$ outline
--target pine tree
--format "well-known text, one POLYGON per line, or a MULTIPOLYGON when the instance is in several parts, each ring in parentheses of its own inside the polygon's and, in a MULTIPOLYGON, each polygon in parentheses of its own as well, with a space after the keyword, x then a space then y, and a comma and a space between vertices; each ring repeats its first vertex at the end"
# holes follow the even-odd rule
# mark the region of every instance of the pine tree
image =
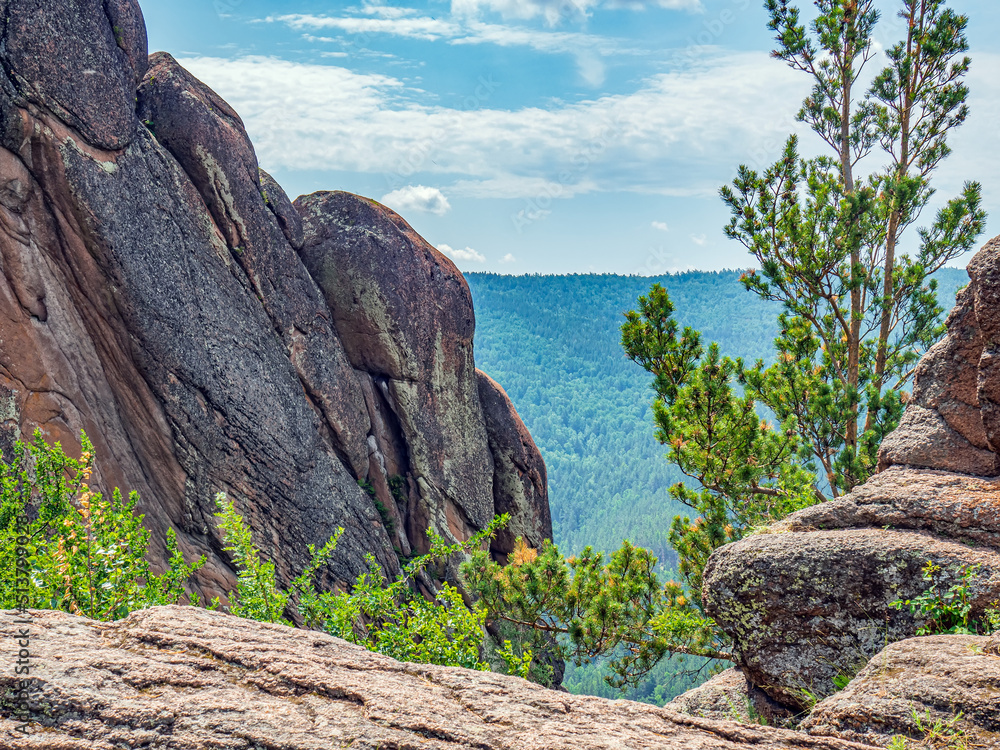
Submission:
POLYGON ((678 483, 669 492, 694 510, 695 519, 675 517, 670 536, 687 589, 672 581, 661 586, 655 577, 656 558, 626 543, 605 562, 588 547, 580 557, 563 558, 550 543, 533 557, 504 568, 477 552, 464 568, 468 583, 486 605, 490 617, 563 637, 564 656, 578 660, 614 653, 612 684, 636 682, 667 652, 732 660, 727 638, 701 610, 702 573, 713 550, 796 509, 846 492, 872 474, 882 438, 899 423, 907 384, 920 354, 943 333, 932 274, 973 247, 985 224, 980 185, 969 183, 939 211, 929 226, 909 233, 934 195, 929 177, 950 152, 946 136, 968 117, 966 17, 945 8, 942 0, 900 0, 907 36, 886 52, 887 64, 866 90, 859 82, 876 53, 871 36, 879 18, 873 0, 814 0, 819 15, 807 28, 789 0, 765 0, 778 46, 772 55, 811 77, 814 85, 798 114, 832 153, 803 159, 797 137, 789 137, 780 159, 761 174, 743 165, 721 195, 733 214, 725 232, 746 247, 759 266, 741 278, 748 291, 782 304, 774 364, 726 358, 691 328, 679 329, 667 291, 656 284, 621 326, 625 353, 654 376, 656 436, 692 484, 678 483), (881 154, 882 166, 862 175, 859 171, 881 154))
POLYGON ((702 567, 713 549, 742 535, 751 525, 778 518, 795 508, 849 491, 875 471, 879 444, 901 419, 906 387, 919 356, 943 333, 932 274, 973 247, 985 224, 980 185, 970 182, 938 212, 931 225, 908 235, 934 194, 929 177, 950 152, 946 137, 968 117, 966 17, 944 7, 942 0, 901 0, 906 37, 886 52, 887 64, 861 94, 858 83, 875 53, 871 35, 880 17, 872 0, 815 0, 818 16, 807 29, 789 0, 765 0, 778 46, 771 55, 813 78, 813 88, 797 115, 832 153, 811 158, 800 157, 798 137, 789 137, 780 159, 761 174, 742 165, 733 183, 719 192, 733 215, 725 233, 745 246, 759 267, 742 275, 743 286, 760 297, 782 303, 774 364, 720 358, 713 346, 703 353, 694 331, 677 338, 668 296, 656 286, 623 325, 623 345, 628 355, 653 374, 659 440, 670 447, 668 457, 701 486, 695 490, 679 484, 670 493, 697 511, 696 519, 676 518, 670 535, 688 584, 700 589, 702 567), (858 174, 880 154, 881 167, 858 174))

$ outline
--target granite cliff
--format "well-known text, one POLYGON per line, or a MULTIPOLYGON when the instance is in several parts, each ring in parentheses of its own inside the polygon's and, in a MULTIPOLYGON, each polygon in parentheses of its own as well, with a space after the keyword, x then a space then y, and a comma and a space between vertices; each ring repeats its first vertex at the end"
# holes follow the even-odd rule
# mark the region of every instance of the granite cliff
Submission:
POLYGON ((460 271, 392 211, 369 199, 334 191, 292 201, 260 167, 239 114, 164 52, 148 56, 145 25, 136 0, 0 0, 0 449, 36 431, 77 451, 81 429, 93 439, 99 458, 98 487, 138 490, 159 563, 165 531, 173 526, 187 555, 209 557, 195 584, 201 595, 212 596, 232 589, 235 580, 213 519, 215 493, 228 492, 285 580, 303 567, 308 544, 322 544, 339 525, 346 530, 328 572, 331 582, 347 583, 363 570, 368 551, 392 575, 400 557, 427 550, 427 528, 463 541, 499 512, 511 512, 512 522, 492 550, 501 560, 519 534, 535 546, 551 535, 544 462, 502 388, 475 368, 472 344, 475 323, 470 293, 460 271))

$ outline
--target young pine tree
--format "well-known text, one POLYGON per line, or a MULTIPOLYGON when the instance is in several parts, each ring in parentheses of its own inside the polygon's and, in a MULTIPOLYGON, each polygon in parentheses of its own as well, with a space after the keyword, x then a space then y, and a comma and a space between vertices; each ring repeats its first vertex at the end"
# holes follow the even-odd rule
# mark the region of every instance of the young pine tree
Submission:
POLYGON ((932 273, 973 247, 985 224, 980 185, 970 182, 941 208, 930 225, 909 234, 934 195, 929 178, 950 152, 946 138, 968 115, 966 18, 945 7, 943 0, 901 0, 899 13, 905 36, 885 53, 885 66, 865 89, 861 84, 875 53, 872 35, 880 16, 872 0, 816 0, 817 17, 807 28, 789 0, 765 1, 777 43, 773 55, 811 78, 814 85, 798 114, 830 152, 810 159, 800 156, 798 138, 789 137, 780 160, 761 173, 741 165, 736 179, 720 193, 733 214, 725 233, 745 246, 759 267, 742 276, 744 287, 763 298, 782 303, 774 364, 721 358, 714 345, 703 351, 697 334, 687 329, 679 337, 667 294, 656 286, 622 326, 626 354, 653 374, 659 440, 670 447, 669 458, 697 483, 696 490, 679 484, 670 493, 696 511, 696 519, 676 518, 671 535, 684 577, 695 592, 700 590, 702 568, 714 548, 740 537, 751 525, 780 517, 798 507, 849 491, 873 473, 881 440, 900 422, 908 380, 919 357, 943 332, 932 273), (878 164, 862 174, 862 165, 878 164))
POLYGON ((788 0, 765 0, 778 45, 773 55, 811 78, 814 85, 797 116, 812 129, 829 153, 803 159, 796 136, 789 138, 779 161, 761 173, 741 165, 736 179, 720 193, 733 214, 726 234, 746 246, 759 268, 742 276, 746 289, 782 305, 775 363, 746 363, 721 356, 716 345, 703 346, 697 331, 679 328, 666 290, 656 285, 627 316, 621 335, 626 354, 654 375, 656 434, 692 485, 676 484, 670 494, 693 509, 695 519, 676 517, 670 533, 688 591, 671 581, 661 586, 653 572, 656 560, 627 543, 606 561, 588 548, 579 558, 562 558, 552 544, 504 569, 480 553, 464 568, 471 586, 486 604, 490 617, 564 636, 565 656, 579 660, 615 653, 613 684, 637 681, 667 652, 731 659, 727 639, 701 611, 702 570, 714 549, 794 510, 848 491, 872 474, 882 438, 899 423, 907 384, 920 354, 943 332, 932 273, 973 247, 985 224, 978 184, 970 183, 943 206, 929 226, 911 231, 934 195, 929 178, 950 152, 946 137, 968 116, 966 17, 946 8, 941 0, 900 0, 904 37, 885 53, 885 67, 864 84, 877 51, 872 36, 879 19, 873 0, 815 0, 817 16, 807 27, 788 0))

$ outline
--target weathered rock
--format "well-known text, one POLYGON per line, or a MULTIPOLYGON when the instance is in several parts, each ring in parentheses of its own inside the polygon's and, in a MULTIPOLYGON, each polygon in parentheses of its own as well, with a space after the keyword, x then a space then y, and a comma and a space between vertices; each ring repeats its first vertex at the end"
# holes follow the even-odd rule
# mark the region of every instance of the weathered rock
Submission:
POLYGON ((301 250, 304 243, 304 237, 301 217, 295 209, 285 192, 269 173, 259 169, 261 193, 268 208, 274 215, 286 238, 296 251, 301 250))
POLYGON ((477 370, 478 390, 491 452, 494 460, 493 490, 494 494, 494 513, 511 515, 510 523, 495 538, 492 546, 494 555, 501 556, 513 551, 515 540, 521 536, 530 547, 539 548, 543 540, 552 538, 552 523, 547 494, 546 468, 540 452, 518 416, 510 400, 503 388, 483 372, 477 370))
MULTIPOLYGON (((385 316, 372 320, 378 341, 399 337, 411 358, 395 380, 362 366, 364 342, 353 341, 349 360, 326 299, 295 250, 303 246, 302 220, 282 190, 261 170, 238 115, 223 100, 162 52, 147 60, 143 20, 134 0, 0 0, 0 344, 0 450, 36 430, 78 452, 79 430, 87 430, 99 454, 95 488, 136 490, 152 536, 154 568, 162 568, 165 531, 173 526, 187 556, 207 555, 195 589, 208 597, 233 589, 234 576, 214 522, 214 495, 225 490, 255 531, 255 540, 286 580, 303 568, 309 544, 322 544, 339 525, 346 529, 326 575, 344 584, 366 569, 365 554, 372 553, 389 574, 398 570, 398 554, 426 548, 427 528, 463 538, 493 516, 493 465, 472 362, 473 313, 467 287, 456 269, 384 208, 365 217, 372 225, 355 231, 387 237, 391 252, 409 252, 385 316), (367 479, 375 486, 391 517, 384 520, 358 482, 367 479)), ((347 267, 364 265, 365 245, 329 249, 347 267)))
POLYGON ((0 37, 4 39, 3 67, 19 102, 39 105, 79 132, 90 145, 105 149, 123 149, 131 140, 136 128, 134 109, 135 89, 146 68, 146 32, 137 0, 65 0, 59 3, 48 0, 5 0, 0 6, 0 37))
POLYGON ((834 691, 833 677, 851 674, 888 643, 915 635, 919 625, 906 607, 900 611, 889 606, 894 600, 914 598, 927 588, 920 571, 929 559, 949 573, 949 586, 963 565, 976 564, 982 566, 970 590, 974 616, 981 616, 985 608, 1000 597, 1000 550, 990 547, 971 547, 936 537, 926 532, 906 532, 877 529, 846 529, 842 530, 757 534, 716 550, 706 567, 704 599, 708 612, 734 640, 734 650, 749 681, 786 706, 804 708, 812 696, 824 697, 834 691))
POLYGON ((1000 372, 995 363, 1000 352, 1000 264, 1000 237, 985 245, 969 265, 970 284, 959 293, 956 306, 948 317, 946 336, 926 353, 915 371, 913 395, 900 426, 883 441, 879 455, 880 470, 895 465, 939 469, 983 476, 1000 475, 997 453, 1000 442, 1000 372))
POLYGON ((893 467, 876 475, 847 495, 803 509, 770 526, 769 532, 803 531, 860 528, 891 528, 897 530, 929 531, 940 537, 975 545, 985 545, 1000 549, 1000 481, 949 472, 893 467))
POLYGON ((794 713, 777 703, 759 688, 749 683, 741 670, 737 666, 725 670, 699 686, 687 691, 666 704, 664 708, 688 715, 702 718, 753 723, 765 723, 772 726, 781 726, 784 721, 793 718, 794 713))
POLYGON ((286 216, 284 226, 265 199, 257 159, 239 116, 217 95, 164 52, 150 56, 150 68, 138 92, 139 114, 151 126, 158 142, 167 148, 177 159, 203 197, 244 275, 248 293, 258 297, 280 338, 312 404, 321 412, 337 449, 356 478, 367 472, 368 415, 356 375, 333 329, 331 315, 319 290, 286 238, 285 225, 294 236, 295 224, 287 216, 291 204, 278 186, 271 185, 274 202, 286 216))
POLYGON ((664 708, 687 715, 705 718, 747 722, 751 721, 751 707, 749 695, 749 685, 740 668, 729 668, 700 685, 687 691, 665 704, 664 708))
MULTIPOLYGON (((473 357, 474 318, 469 287, 454 264, 425 241, 397 214, 377 202, 344 192, 322 192, 298 198, 295 204, 303 218, 305 242, 300 256, 323 291, 351 363, 384 382, 383 397, 398 420, 408 448, 410 466, 427 518, 436 528, 448 529, 455 539, 466 539, 494 516, 492 479, 494 469, 480 403, 473 357), (416 287, 425 291, 419 297, 411 292, 416 287)), ((427 541, 416 539, 416 547, 423 552, 427 541)))
MULTIPOLYGON (((0 673, 0 747, 11 750, 111 750, 118 747, 239 749, 277 746, 287 750, 317 750, 330 747, 507 750, 586 750, 600 748, 718 750, 753 749, 861 750, 869 746, 766 727, 694 718, 644 704, 580 696, 547 690, 517 678, 490 673, 397 662, 323 634, 250 621, 194 608, 162 607, 139 612, 117 623, 100 623, 58 612, 35 613, 30 640, 36 689, 29 706, 35 732, 27 736, 15 732, 17 707, 10 692, 15 677, 10 669, 0 673)), ((16 632, 12 614, 3 614, 0 623, 4 633, 16 632)))
POLYGON ((884 746, 897 734, 920 740, 925 738, 927 728, 940 720, 968 733, 969 747, 1000 747, 1000 636, 986 637, 940 635, 907 639, 890 645, 875 656, 844 690, 818 703, 799 728, 817 736, 833 736, 884 746), (923 725, 923 732, 917 724, 914 713, 923 725))

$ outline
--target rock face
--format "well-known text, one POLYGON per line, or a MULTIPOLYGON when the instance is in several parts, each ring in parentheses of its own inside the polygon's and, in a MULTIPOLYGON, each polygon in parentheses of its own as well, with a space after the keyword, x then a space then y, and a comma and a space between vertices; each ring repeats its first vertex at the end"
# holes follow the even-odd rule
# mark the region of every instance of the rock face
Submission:
POLYGON ((920 572, 928 559, 952 573, 946 586, 958 579, 955 573, 964 564, 982 565, 971 593, 974 614, 979 614, 1000 596, 1000 552, 991 548, 972 548, 957 542, 941 540, 925 532, 906 532, 878 529, 846 529, 838 530, 753 535, 717 551, 706 570, 705 602, 711 615, 733 637, 740 664, 749 680, 780 702, 790 707, 805 707, 813 696, 826 696, 835 690, 833 679, 839 675, 852 675, 887 643, 913 636, 919 626, 907 608, 898 611, 889 606, 892 601, 916 597, 928 587, 920 572))
POLYGON ((957 305, 948 318, 946 336, 923 357, 915 372, 913 394, 900 426, 883 441, 879 456, 880 469, 898 465, 939 469, 983 476, 998 476, 1000 470, 1000 359, 1000 237, 985 245, 969 265, 970 284, 959 293, 957 305))
MULTIPOLYGON (((135 613, 116 623, 101 623, 58 612, 35 613, 30 640, 36 682, 29 705, 32 735, 17 733, 16 705, 10 692, 15 677, 9 669, 0 674, 0 747, 16 750, 111 750, 119 747, 232 749, 263 747, 304 750, 335 747, 506 750, 585 750, 601 748, 717 750, 756 749, 863 750, 872 746, 773 728, 694 718, 649 705, 555 692, 516 678, 491 673, 397 662, 323 634, 254 622, 191 607, 160 607, 135 613)), ((2 614, 0 624, 4 633, 17 632, 12 615, 2 614)))
POLYGON ((303 219, 305 241, 300 254, 305 266, 320 285, 351 363, 373 381, 369 391, 377 391, 397 420, 420 505, 435 514, 427 519, 410 514, 411 524, 449 528, 456 538, 467 538, 494 517, 493 464, 477 388, 472 347, 474 326, 471 292, 456 266, 422 239, 395 212, 371 200, 343 192, 324 192, 298 198, 295 205, 303 219), (418 286, 427 289, 419 298, 411 293, 418 286))
MULTIPOLYGON (((734 640, 734 651, 748 680, 780 703, 796 710, 834 692, 833 678, 852 675, 889 643, 912 637, 920 625, 908 611, 890 607, 891 601, 914 598, 929 588, 920 571, 928 560, 942 567, 943 589, 958 581, 962 566, 979 566, 969 591, 974 619, 1000 599, 1000 485, 997 449, 1000 443, 1000 307, 1000 239, 988 243, 969 266, 970 282, 947 321, 947 335, 924 356, 917 368, 913 395, 899 428, 884 441, 880 455, 880 473, 846 496, 799 511, 761 533, 716 550, 705 569, 704 601, 708 611, 734 640)), ((842 710, 840 722, 847 727, 851 709, 842 710)))
MULTIPOLYGON (((328 572, 330 582, 348 582, 364 569, 369 551, 390 574, 398 570, 398 555, 426 549, 426 530, 432 527, 450 539, 465 539, 504 507, 520 520, 519 532, 536 542, 551 535, 542 459, 528 437, 521 454, 507 448, 509 429, 525 430, 511 407, 504 422, 490 421, 482 408, 472 349, 474 318, 468 289, 458 270, 393 213, 363 198, 341 193, 302 198, 297 209, 271 177, 261 170, 240 118, 220 97, 161 52, 147 59, 145 26, 135 0, 0 0, 0 362, 0 450, 37 430, 74 452, 82 428, 94 441, 98 456, 97 488, 137 490, 156 546, 174 526, 185 554, 209 557, 196 585, 202 595, 225 594, 235 583, 213 519, 215 493, 226 491, 253 527, 256 541, 286 580, 305 565, 307 544, 322 544, 339 525, 346 529, 328 572), (358 481, 367 482, 386 510, 384 519, 358 481), (530 492, 508 479, 523 470, 532 477, 530 492)), ((153 549, 154 563, 162 562, 162 546, 153 549)))
POLYGON ((841 692, 818 703, 800 727, 814 735, 839 737, 886 746, 893 735, 903 735, 919 740, 924 738, 927 727, 940 720, 968 733, 971 747, 1000 747, 1000 636, 986 637, 947 635, 912 638, 890 645, 872 659, 862 672, 841 692), (914 719, 914 711, 924 726, 923 732, 914 719), (958 709, 963 717, 954 722, 958 709))
POLYGON ((748 682, 740 668, 728 668, 701 685, 686 692, 666 704, 664 708, 695 717, 781 726, 783 721, 792 717, 792 713, 769 697, 764 691, 748 682))

